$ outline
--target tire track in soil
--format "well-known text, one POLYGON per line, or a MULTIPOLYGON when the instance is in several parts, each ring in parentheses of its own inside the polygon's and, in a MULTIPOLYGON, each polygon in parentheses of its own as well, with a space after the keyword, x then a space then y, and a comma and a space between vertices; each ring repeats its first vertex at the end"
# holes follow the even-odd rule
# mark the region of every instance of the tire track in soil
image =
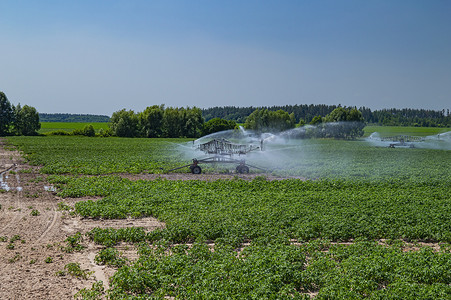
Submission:
POLYGON ((40 236, 34 243, 34 245, 36 245, 40 243, 47 235, 54 226, 55 225, 57 221, 58 213, 54 204, 52 204, 53 217, 52 221, 47 227, 45 230, 40 236))
POLYGON ((60 227, 62 213, 57 210, 57 203, 62 200, 52 192, 44 189, 46 182, 45 175, 39 173, 39 168, 30 166, 21 160, 19 152, 5 149, 5 140, 0 137, 0 170, 4 174, 3 179, 6 184, 1 186, 9 190, 0 192, 0 203, 3 207, 0 211, 0 236, 7 236, 8 240, 14 235, 20 236, 20 240, 8 243, 13 244, 13 248, 7 248, 8 241, 0 243, 0 299, 73 299, 74 294, 82 288, 91 286, 93 279, 85 280, 70 276, 54 276, 57 272, 62 271, 67 263, 74 262, 74 254, 63 253, 58 244, 68 236, 60 227), (52 263, 46 263, 47 258, 52 258, 52 263), (33 210, 38 210, 38 215, 32 214, 33 210))
MULTIPOLYGON (((148 231, 164 227, 164 224, 151 217, 139 219, 111 220, 94 220, 70 216, 58 210, 58 202, 63 201, 71 206, 82 199, 60 199, 55 193, 44 188, 46 175, 39 173, 39 168, 30 166, 21 160, 19 152, 5 149, 5 142, 0 137, 0 168, 10 189, 7 193, 0 193, 0 203, 4 206, 0 212, 0 236, 6 235, 10 237, 14 234, 20 235, 22 243, 16 241, 14 250, 8 250, 5 245, 1 242, 0 255, 0 268, 2 272, 0 276, 0 299, 70 299, 80 288, 89 287, 97 280, 103 280, 105 288, 109 288, 108 279, 116 272, 114 268, 98 265, 95 261, 95 256, 102 247, 89 242, 86 249, 78 253, 61 253, 60 245, 67 237, 79 231, 85 233, 96 227, 106 228, 141 227, 148 231), (80 263, 82 268, 95 272, 89 280, 83 280, 66 276, 59 277, 54 274, 63 269, 65 265, 70 262, 80 263), (30 215, 33 209, 40 211, 38 216, 30 215), (49 257, 53 257, 53 263, 47 263, 43 261, 49 257), (15 257, 19 258, 13 263, 7 261, 15 257)), ((137 259, 136 249, 127 245, 118 245, 119 249, 132 259, 137 259)))

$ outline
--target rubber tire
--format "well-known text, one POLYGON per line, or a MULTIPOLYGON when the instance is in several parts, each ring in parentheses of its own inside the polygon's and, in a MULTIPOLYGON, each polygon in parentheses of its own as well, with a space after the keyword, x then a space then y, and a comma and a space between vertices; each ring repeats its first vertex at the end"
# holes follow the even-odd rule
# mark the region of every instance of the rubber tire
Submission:
POLYGON ((191 168, 192 175, 193 174, 197 174, 195 175, 200 174, 202 173, 202 170, 200 166, 195 166, 191 168))
POLYGON ((245 165, 238 165, 236 168, 236 172, 241 174, 245 173, 249 173, 249 167, 245 165))

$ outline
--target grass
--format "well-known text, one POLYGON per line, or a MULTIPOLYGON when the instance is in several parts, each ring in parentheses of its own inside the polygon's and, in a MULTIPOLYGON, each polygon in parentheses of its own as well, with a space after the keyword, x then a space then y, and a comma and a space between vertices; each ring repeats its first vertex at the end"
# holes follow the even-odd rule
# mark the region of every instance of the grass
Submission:
POLYGON ((69 132, 71 132, 76 129, 82 129, 87 125, 92 124, 97 133, 101 128, 105 130, 109 128, 108 123, 102 122, 83 123, 81 122, 41 122, 41 128, 38 132, 42 134, 43 133, 51 132, 52 131, 63 130, 69 132))

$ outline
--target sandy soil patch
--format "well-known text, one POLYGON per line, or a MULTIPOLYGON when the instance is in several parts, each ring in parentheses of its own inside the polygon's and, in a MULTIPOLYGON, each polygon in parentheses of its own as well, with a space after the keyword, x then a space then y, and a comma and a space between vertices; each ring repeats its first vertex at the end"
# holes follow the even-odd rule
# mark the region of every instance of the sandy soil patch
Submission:
MULTIPOLYGON (((89 287, 98 280, 102 280, 108 288, 108 278, 114 273, 114 269, 96 265, 94 261, 95 255, 102 248, 91 243, 81 252, 67 253, 61 249, 66 245, 65 239, 77 232, 85 233, 95 227, 112 227, 116 228, 138 226, 150 231, 165 226, 154 218, 115 220, 94 220, 71 216, 66 212, 58 210, 58 203, 63 202, 70 205, 85 199, 63 199, 57 196, 52 187, 46 180, 46 176, 39 173, 39 168, 25 164, 18 152, 5 149, 5 142, 0 139, 0 271, 0 299, 71 299, 82 288, 89 287), (64 270, 65 265, 74 262, 80 263, 82 268, 94 272, 89 279, 80 279, 70 275, 58 276, 58 272, 64 270)), ((136 257, 136 251, 131 247, 121 245, 117 248, 130 258, 136 257)))

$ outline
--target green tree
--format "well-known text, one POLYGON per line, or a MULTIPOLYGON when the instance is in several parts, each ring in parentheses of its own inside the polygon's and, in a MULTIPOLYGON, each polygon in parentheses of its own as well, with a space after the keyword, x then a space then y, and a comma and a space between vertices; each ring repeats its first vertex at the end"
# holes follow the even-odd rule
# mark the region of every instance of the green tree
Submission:
POLYGON ((131 110, 127 111, 124 109, 113 113, 111 118, 111 122, 109 125, 115 135, 119 137, 135 137, 139 136, 139 130, 138 123, 139 125, 138 116, 131 110))
POLYGON ((83 135, 85 136, 94 137, 96 135, 95 130, 92 124, 90 124, 86 125, 83 129, 83 135))
POLYGON ((352 108, 349 112, 349 113, 347 121, 352 123, 352 125, 349 132, 349 137, 353 139, 357 137, 362 137, 364 134, 363 128, 364 130, 365 124, 364 119, 362 113, 356 108, 352 108))
POLYGON ((220 118, 214 118, 203 124, 203 134, 206 135, 213 133, 227 130, 234 129, 237 125, 235 121, 231 121, 220 118))
POLYGON ((326 122, 323 127, 325 133, 325 137, 342 138, 349 138, 353 139, 357 137, 363 136, 363 129, 365 125, 363 117, 361 112, 355 108, 347 109, 342 107, 338 107, 325 117, 326 122))
POLYGON ((184 131, 183 136, 194 138, 195 137, 199 137, 201 136, 204 123, 204 120, 202 116, 202 112, 199 108, 195 107, 191 108, 187 108, 185 111, 184 120, 185 121, 184 126, 184 131))
POLYGON ((263 131, 278 132, 290 129, 295 127, 295 119, 294 114, 290 114, 284 110, 271 111, 267 109, 257 109, 248 116, 244 125, 245 128, 261 132, 263 131))
POLYGON ((317 125, 322 123, 323 122, 323 118, 320 116, 315 116, 310 123, 310 125, 317 125))
POLYGON ((0 136, 3 136, 9 133, 9 129, 14 119, 14 113, 13 108, 10 103, 6 96, 3 92, 0 92, 0 136))
POLYGON ((325 116, 325 122, 341 122, 348 121, 349 111, 342 107, 339 107, 335 109, 329 114, 325 116))
POLYGON ((14 120, 13 124, 15 133, 19 135, 31 136, 32 135, 37 135, 37 132, 41 127, 39 116, 35 108, 30 106, 26 105, 22 107, 19 103, 14 109, 14 120))
POLYGON ((147 107, 144 111, 139 114, 139 126, 143 136, 151 138, 158 137, 162 135, 163 124, 164 110, 164 105, 152 105, 154 106, 147 107))
POLYGON ((172 138, 179 137, 197 137, 201 136, 204 120, 202 116, 202 111, 198 108, 174 108, 170 107, 165 109, 163 117, 163 136, 172 138))
POLYGON ((165 109, 164 113, 163 122, 163 136, 165 137, 174 138, 182 136, 182 124, 184 123, 183 116, 184 113, 182 109, 170 107, 165 109))

